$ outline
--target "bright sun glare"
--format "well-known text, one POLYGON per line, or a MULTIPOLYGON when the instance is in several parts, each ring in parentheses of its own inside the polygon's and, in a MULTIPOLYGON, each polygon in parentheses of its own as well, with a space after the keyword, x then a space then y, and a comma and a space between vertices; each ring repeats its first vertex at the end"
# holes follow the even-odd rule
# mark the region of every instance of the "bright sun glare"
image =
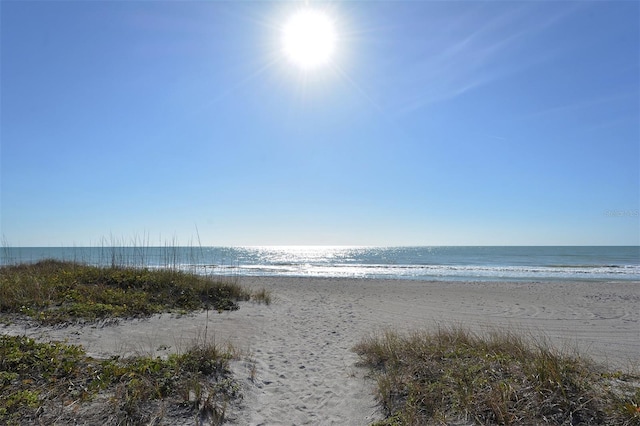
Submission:
POLYGON ((303 70, 312 70, 328 63, 334 53, 336 40, 336 35, 332 21, 326 13, 312 9, 305 9, 297 12, 289 18, 283 29, 282 38, 284 53, 289 60, 303 70))

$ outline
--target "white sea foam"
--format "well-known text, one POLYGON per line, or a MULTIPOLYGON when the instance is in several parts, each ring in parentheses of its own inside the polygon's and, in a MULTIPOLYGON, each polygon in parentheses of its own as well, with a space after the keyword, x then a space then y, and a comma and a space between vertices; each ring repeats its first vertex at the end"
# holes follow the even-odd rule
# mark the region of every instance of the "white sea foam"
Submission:
POLYGON ((59 248, 10 248, 3 251, 3 263, 30 262, 45 258, 54 258, 80 261, 93 264, 151 267, 171 267, 207 274, 250 276, 286 276, 417 279, 436 280, 547 280, 560 279, 640 281, 640 247, 333 247, 293 246, 289 247, 171 247, 59 248))
POLYGON ((560 279, 583 279, 606 280, 626 279, 631 280, 640 280, 640 267, 631 265, 605 267, 524 267, 520 266, 436 265, 337 264, 329 265, 300 264, 278 265, 253 265, 247 264, 219 270, 222 272, 232 272, 241 276, 298 276, 348 278, 388 278, 409 279, 476 280, 492 280, 537 279, 541 280, 560 279))

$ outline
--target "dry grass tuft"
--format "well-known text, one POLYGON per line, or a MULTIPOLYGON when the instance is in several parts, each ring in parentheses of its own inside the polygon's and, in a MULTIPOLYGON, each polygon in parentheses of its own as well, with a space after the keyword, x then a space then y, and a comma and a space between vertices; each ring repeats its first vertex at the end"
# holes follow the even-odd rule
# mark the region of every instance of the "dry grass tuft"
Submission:
POLYGON ((529 341, 510 332, 495 332, 480 336, 462 328, 441 328, 434 332, 425 332, 406 335, 390 332, 364 340, 353 349, 361 356, 363 364, 371 368, 378 385, 378 398, 388 418, 377 425, 409 425, 444 424, 448 421, 472 421, 478 424, 495 425, 640 425, 640 377, 605 371, 587 359, 560 353, 545 342, 529 341))
POLYGON ((272 298, 271 291, 267 290, 263 288, 263 289, 256 291, 251 294, 251 300, 258 303, 263 303, 266 305, 270 305, 272 301, 272 298))

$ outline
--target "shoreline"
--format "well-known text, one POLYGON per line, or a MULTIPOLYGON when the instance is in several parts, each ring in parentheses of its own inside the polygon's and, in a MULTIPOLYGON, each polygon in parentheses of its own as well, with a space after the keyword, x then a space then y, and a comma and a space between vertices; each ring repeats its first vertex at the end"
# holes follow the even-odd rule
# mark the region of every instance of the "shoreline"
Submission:
POLYGON ((210 274, 220 276, 230 275, 245 278, 289 277, 294 278, 315 278, 320 276, 338 278, 393 279, 452 281, 481 281, 485 282, 586 280, 591 281, 640 281, 640 246, 421 246, 362 247, 342 246, 266 246, 260 247, 180 246, 175 245, 159 246, 137 245, 134 241, 133 245, 92 247, 46 247, 42 248, 28 247, 5 248, 0 260, 11 263, 25 261, 30 262, 48 258, 75 261, 97 266, 114 266, 149 268, 167 268, 206 275, 210 274))
POLYGON ((366 425, 381 417, 373 393, 373 383, 365 378, 366 371, 357 366, 359 358, 351 349, 365 337, 388 330, 403 332, 436 327, 461 326, 480 333, 500 328, 527 337, 547 339, 554 347, 571 353, 575 351, 613 369, 627 370, 640 368, 640 296, 638 282, 573 281, 525 282, 430 281, 347 278, 236 277, 241 285, 251 289, 265 288, 271 292, 273 300, 269 306, 242 301, 240 310, 229 312, 197 312, 185 315, 161 314, 149 318, 59 327, 32 327, 0 325, 0 332, 6 334, 24 334, 42 340, 66 340, 71 344, 82 344, 90 355, 98 357, 139 354, 161 356, 178 351, 204 335, 220 344, 230 343, 243 354, 233 364, 234 376, 241 383, 244 399, 231 413, 232 424, 335 424, 366 425))

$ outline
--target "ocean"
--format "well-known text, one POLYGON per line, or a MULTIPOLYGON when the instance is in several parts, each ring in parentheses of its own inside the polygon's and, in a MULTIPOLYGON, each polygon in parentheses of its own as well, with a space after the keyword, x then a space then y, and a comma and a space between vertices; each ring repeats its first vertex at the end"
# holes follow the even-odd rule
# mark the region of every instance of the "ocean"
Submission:
POLYGON ((415 247, 276 246, 272 247, 135 247, 5 247, 1 249, 0 263, 5 265, 51 258, 107 266, 165 267, 181 269, 203 274, 245 276, 337 277, 344 278, 374 278, 451 281, 455 280, 476 281, 534 281, 569 280, 640 281, 640 246, 607 247, 603 246, 501 247, 490 246, 470 247, 453 246, 415 247))

